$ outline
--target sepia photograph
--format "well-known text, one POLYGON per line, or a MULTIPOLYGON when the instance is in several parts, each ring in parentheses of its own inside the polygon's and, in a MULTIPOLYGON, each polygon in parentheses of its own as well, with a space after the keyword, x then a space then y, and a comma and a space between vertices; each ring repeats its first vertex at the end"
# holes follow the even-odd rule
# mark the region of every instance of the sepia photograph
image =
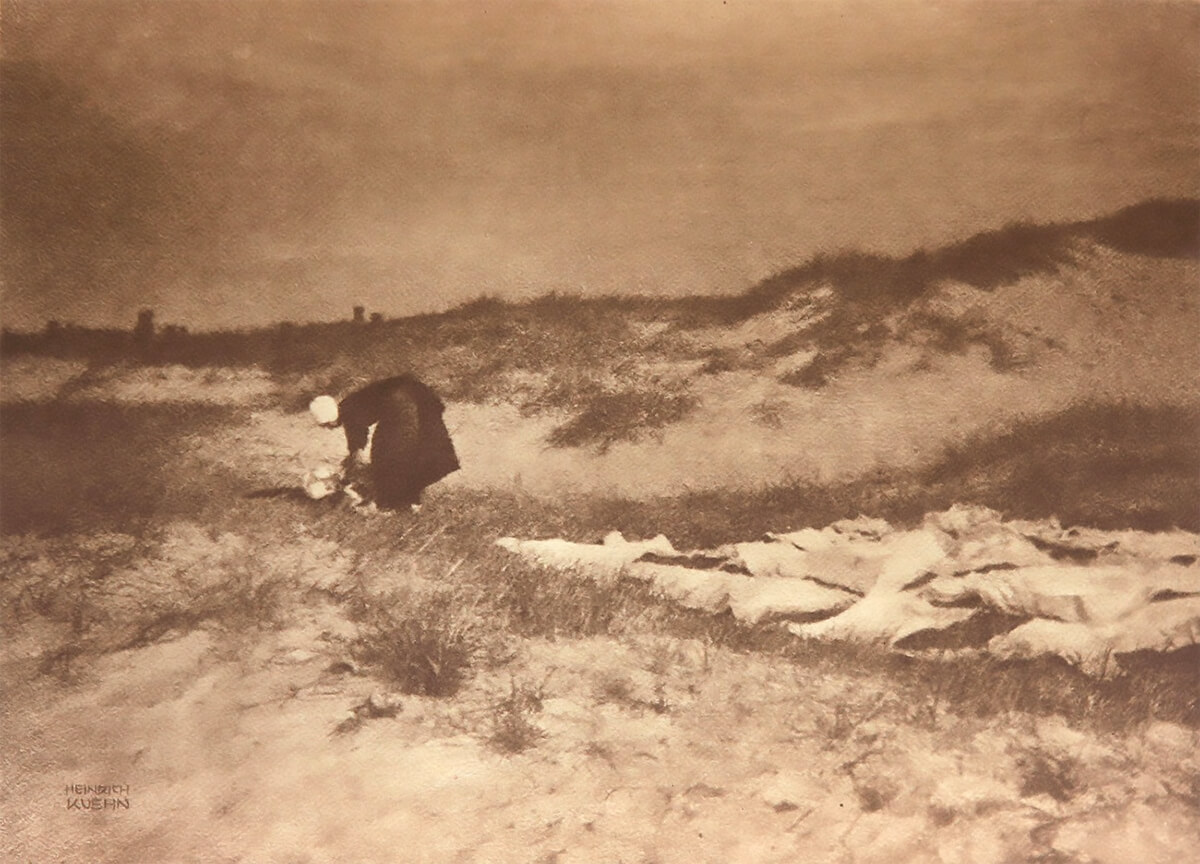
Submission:
POLYGON ((0 860, 28 864, 1184 864, 1200 849, 1200 2, 1161 0, 0 0, 0 860))

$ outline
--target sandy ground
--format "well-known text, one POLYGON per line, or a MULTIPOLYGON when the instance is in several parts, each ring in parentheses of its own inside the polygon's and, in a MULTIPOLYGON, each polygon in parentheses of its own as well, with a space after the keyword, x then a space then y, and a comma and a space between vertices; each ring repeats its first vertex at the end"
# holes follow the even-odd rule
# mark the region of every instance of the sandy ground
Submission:
POLYGON ((317 602, 285 629, 247 638, 209 629, 102 658, 70 686, 45 678, 14 685, 5 700, 4 856, 10 861, 211 862, 780 862, 1011 861, 1178 862, 1193 854, 1200 826, 1195 799, 1197 733, 1161 722, 1126 737, 1095 736, 1072 729, 1060 719, 1019 716, 986 722, 952 717, 934 706, 899 704, 886 680, 856 678, 670 638, 529 641, 510 662, 480 674, 455 700, 402 697, 396 717, 371 719, 343 735, 334 730, 381 684, 330 666, 346 659, 341 640, 354 632, 335 608, 317 602), (528 716, 542 736, 526 752, 506 756, 491 747, 492 707, 517 685, 539 689, 542 707, 528 716), (128 784, 128 810, 68 810, 68 784, 128 784))

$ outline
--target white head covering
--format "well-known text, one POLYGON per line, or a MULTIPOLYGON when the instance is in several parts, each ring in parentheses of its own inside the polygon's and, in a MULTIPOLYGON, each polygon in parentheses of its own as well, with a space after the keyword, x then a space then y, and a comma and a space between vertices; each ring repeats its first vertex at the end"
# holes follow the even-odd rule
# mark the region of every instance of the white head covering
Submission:
POLYGON ((339 417, 338 403, 332 396, 322 395, 315 398, 310 402, 309 409, 316 422, 322 425, 337 424, 339 417))

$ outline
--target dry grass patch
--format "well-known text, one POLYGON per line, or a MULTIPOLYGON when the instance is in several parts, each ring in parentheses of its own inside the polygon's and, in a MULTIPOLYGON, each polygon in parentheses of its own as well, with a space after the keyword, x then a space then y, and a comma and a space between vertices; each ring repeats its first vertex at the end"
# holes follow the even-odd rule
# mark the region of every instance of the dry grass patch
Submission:
POLYGON ((518 754, 535 746, 546 737, 546 732, 532 721, 531 717, 541 712, 545 695, 543 686, 534 686, 527 683, 517 684, 513 678, 508 694, 494 702, 490 707, 490 728, 486 741, 493 749, 506 755, 518 754))
POLYGON ((495 640, 496 628, 487 626, 482 610, 463 591, 441 590, 430 593, 401 589, 384 594, 359 597, 350 603, 350 613, 360 626, 360 634, 351 645, 351 653, 355 660, 370 668, 403 693, 436 697, 454 696, 467 680, 478 662, 486 657, 495 640))
POLYGON ((683 385, 658 381, 647 387, 606 390, 592 393, 582 408, 570 419, 553 430, 548 437, 548 443, 556 447, 574 447, 593 446, 601 453, 607 452, 614 444, 623 441, 637 441, 685 418, 699 406, 699 399, 687 391, 683 385))
POLYGON ((42 671, 69 677, 76 661, 114 651, 140 647, 172 635, 183 635, 201 627, 214 627, 233 634, 278 626, 300 593, 288 566, 280 567, 260 558, 243 537, 227 533, 214 535, 190 524, 172 525, 158 543, 122 534, 101 534, 88 537, 71 536, 49 539, 27 538, 11 547, 0 569, 7 606, 6 625, 20 628, 36 617, 63 627, 64 641, 47 649, 41 664, 42 671))

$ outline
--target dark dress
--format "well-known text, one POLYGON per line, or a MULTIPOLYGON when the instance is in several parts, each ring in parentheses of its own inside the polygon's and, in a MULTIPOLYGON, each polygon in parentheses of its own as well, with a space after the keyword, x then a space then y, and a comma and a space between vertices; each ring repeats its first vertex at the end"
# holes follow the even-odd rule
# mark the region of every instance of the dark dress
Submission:
POLYGON ((351 456, 367 444, 370 425, 377 424, 371 445, 371 470, 376 502, 381 508, 400 508, 419 503, 423 490, 461 467, 443 418, 444 405, 439 397, 426 385, 409 375, 402 375, 372 383, 350 394, 339 403, 339 422, 343 427, 351 456))

